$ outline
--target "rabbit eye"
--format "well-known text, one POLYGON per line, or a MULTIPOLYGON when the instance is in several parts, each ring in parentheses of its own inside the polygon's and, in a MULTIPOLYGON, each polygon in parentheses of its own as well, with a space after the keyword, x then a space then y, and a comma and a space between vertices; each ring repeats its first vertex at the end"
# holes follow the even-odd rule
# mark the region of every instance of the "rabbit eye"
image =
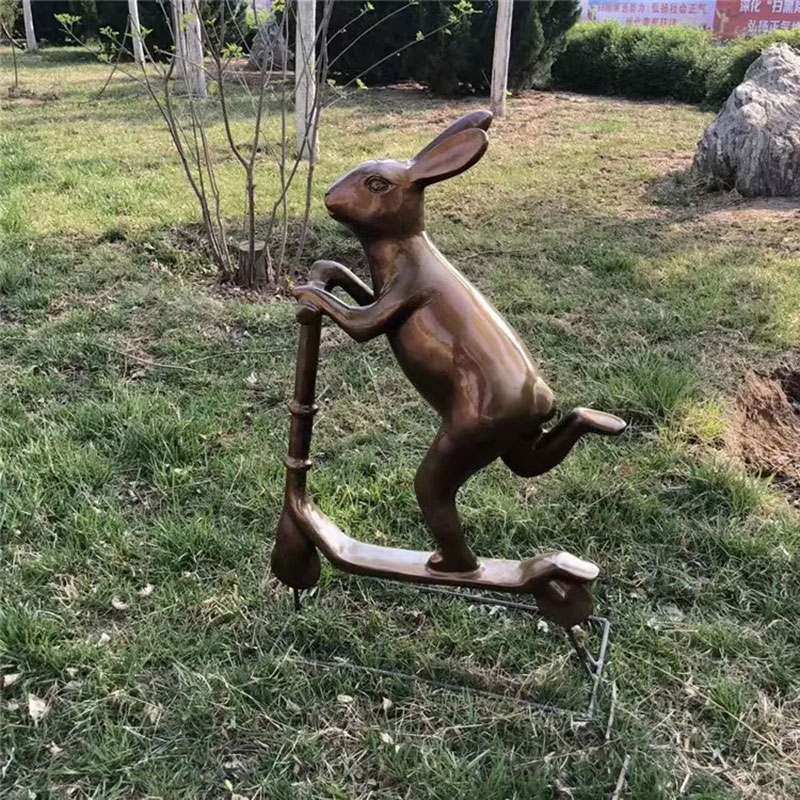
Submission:
POLYGON ((367 178, 366 185, 370 192, 378 194, 383 192, 390 188, 390 183, 383 178, 375 176, 367 178))

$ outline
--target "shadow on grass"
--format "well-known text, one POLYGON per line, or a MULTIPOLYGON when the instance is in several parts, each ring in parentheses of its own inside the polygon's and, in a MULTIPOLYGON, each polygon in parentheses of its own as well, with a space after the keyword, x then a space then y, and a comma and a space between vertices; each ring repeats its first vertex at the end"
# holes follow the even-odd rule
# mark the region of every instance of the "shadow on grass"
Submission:
POLYGON ((51 48, 45 45, 39 49, 36 55, 23 55, 25 67, 34 70, 61 68, 68 69, 76 65, 87 64, 96 64, 98 60, 97 56, 80 47, 59 46, 51 48))
POLYGON ((705 197, 705 193, 694 176, 691 168, 686 168, 669 172, 656 178, 648 184, 645 195, 648 200, 656 205, 670 207, 686 208, 695 206, 705 197))

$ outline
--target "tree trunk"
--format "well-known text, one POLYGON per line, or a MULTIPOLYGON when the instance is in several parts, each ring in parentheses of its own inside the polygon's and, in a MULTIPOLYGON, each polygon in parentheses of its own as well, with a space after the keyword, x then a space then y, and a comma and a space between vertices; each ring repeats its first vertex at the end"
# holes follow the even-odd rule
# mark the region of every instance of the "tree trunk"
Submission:
POLYGON ((35 35, 34 27, 31 4, 31 0, 23 0, 23 9, 24 23, 26 38, 26 52, 35 53, 38 47, 35 35))
POLYGON ((138 0, 128 0, 128 5, 131 35, 133 43, 133 53, 135 62, 141 66, 145 63, 144 47, 141 34, 138 5, 138 0))
POLYGON ((16 90, 19 86, 18 70, 17 57, 17 49, 14 42, 13 38, 9 36, 11 42, 12 58, 14 74, 14 81, 13 88, 16 90))
POLYGON ((241 242, 238 247, 238 263, 234 281, 237 286, 246 289, 264 289, 268 285, 266 265, 266 243, 262 240, 256 240, 254 246, 254 259, 250 259, 250 242, 241 242))
POLYGON ((318 159, 318 145, 315 122, 317 89, 316 82, 315 42, 316 32, 316 0, 297 0, 296 8, 295 115, 297 134, 296 154, 298 158, 312 162, 318 159))
POLYGON ((186 48, 185 31, 182 21, 183 11, 183 0, 173 0, 170 4, 171 8, 174 44, 175 53, 173 74, 176 79, 183 79, 185 74, 184 61, 186 48))
POLYGON ((199 6, 199 0, 174 0, 172 5, 175 10, 175 40, 176 56, 179 69, 177 74, 183 78, 186 92, 192 98, 207 98, 206 74, 204 70, 204 54, 202 34, 202 23, 199 6))
POLYGON ((207 93, 206 75, 204 69, 204 52, 202 34, 202 23, 199 0, 184 0, 185 12, 186 44, 185 80, 189 96, 196 98, 207 98, 207 93))
POLYGON ((507 90, 513 8, 513 0, 497 0, 497 11, 494 46, 491 88, 491 110, 495 117, 502 118, 506 117, 506 96, 507 90))

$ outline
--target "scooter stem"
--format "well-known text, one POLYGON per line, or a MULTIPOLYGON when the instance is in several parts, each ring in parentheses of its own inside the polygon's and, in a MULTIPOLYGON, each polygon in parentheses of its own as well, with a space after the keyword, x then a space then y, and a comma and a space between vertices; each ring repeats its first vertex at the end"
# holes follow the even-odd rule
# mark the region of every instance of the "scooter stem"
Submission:
POLYGON ((306 502, 307 473, 313 463, 309 458, 314 416, 317 410, 315 399, 321 332, 321 314, 301 305, 296 316, 300 326, 294 395, 289 404, 291 419, 288 454, 285 459, 286 475, 284 505, 278 525, 276 540, 271 557, 272 570, 281 581, 295 589, 306 589, 316 584, 320 573, 320 560, 314 543, 297 527, 298 511, 306 502))

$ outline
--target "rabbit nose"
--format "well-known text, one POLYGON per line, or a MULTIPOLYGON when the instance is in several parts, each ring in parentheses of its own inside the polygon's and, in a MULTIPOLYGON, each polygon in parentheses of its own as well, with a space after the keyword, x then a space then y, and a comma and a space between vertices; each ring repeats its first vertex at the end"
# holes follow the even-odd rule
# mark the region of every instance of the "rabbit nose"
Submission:
POLYGON ((337 204, 336 199, 333 193, 333 186, 325 193, 324 200, 325 205, 329 212, 333 212, 337 204))

